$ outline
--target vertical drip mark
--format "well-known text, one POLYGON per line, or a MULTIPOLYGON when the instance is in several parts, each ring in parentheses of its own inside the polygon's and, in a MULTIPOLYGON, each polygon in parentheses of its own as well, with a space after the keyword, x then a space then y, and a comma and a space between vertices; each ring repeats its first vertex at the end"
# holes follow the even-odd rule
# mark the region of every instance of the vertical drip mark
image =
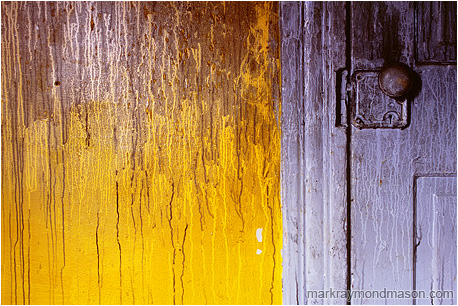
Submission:
MULTIPOLYGON (((18 294, 17 275, 16 251, 19 237, 18 227, 19 229, 18 217, 19 213, 18 212, 18 208, 16 196, 17 196, 17 182, 15 182, 14 192, 15 200, 16 220, 16 239, 13 246, 13 250, 14 278, 14 289, 15 287, 14 294, 14 298, 15 304, 18 304, 17 299, 18 294)), ((15 159, 13 154, 13 162, 15 165, 15 159)), ((17 173, 14 174, 17 175, 17 173)))
POLYGON ((185 268, 185 249, 184 249, 187 231, 188 229, 188 225, 187 223, 184 232, 182 246, 181 248, 183 260, 182 261, 182 272, 180 278, 182 290, 181 303, 183 306, 184 304, 184 295, 185 289, 183 279, 185 268))
MULTIPOLYGON (((132 261, 132 266, 133 274, 135 277, 135 253, 136 247, 135 249, 137 237, 137 230, 135 221, 134 210, 133 211, 134 205, 134 192, 132 191, 133 187, 134 176, 135 170, 135 153, 134 151, 132 158, 134 162, 131 178, 131 184, 130 182, 131 192, 131 203, 130 207, 131 211, 131 215, 134 228, 133 254, 131 255, 132 261)), ((136 304, 135 301, 135 292, 134 288, 133 277, 131 279, 132 301, 133 299, 132 304, 136 304)), ((141 206, 141 202, 140 205, 138 206, 141 206)))
POLYGON ((24 246, 24 211, 23 206, 24 188, 23 184, 24 176, 23 172, 24 170, 24 137, 23 133, 24 125, 24 101, 22 89, 23 75, 21 68, 21 56, 17 23, 19 9, 16 4, 13 10, 14 20, 15 39, 13 44, 16 52, 16 65, 18 76, 17 100, 18 104, 14 117, 16 125, 16 133, 14 136, 15 140, 13 146, 15 164, 14 165, 16 172, 15 192, 15 197, 17 225, 17 237, 15 245, 15 249, 18 242, 20 249, 19 253, 20 257, 20 269, 22 284, 22 304, 25 304, 26 295, 25 292, 25 269, 24 246))
MULTIPOLYGON (((98 301, 100 305, 101 303, 101 284, 100 265, 100 259, 99 240, 99 228, 100 222, 99 211, 97 211, 97 221, 95 237, 96 242, 97 256, 97 271, 98 291, 98 301)), ((120 247, 119 245, 117 246, 120 247)), ((119 243, 119 239, 118 242, 119 243)))
MULTIPOLYGON (((417 178, 418 177, 414 176, 413 181, 413 214, 412 218, 413 222, 413 227, 412 231, 413 235, 413 261, 412 286, 414 292, 416 291, 417 287, 416 275, 417 261, 417 257, 418 247, 420 243, 420 241, 417 242, 417 187, 417 178)), ((415 305, 417 304, 417 300, 414 296, 413 299, 412 304, 415 305)))
POLYGON ((62 225, 62 246, 63 264, 60 271, 61 281, 62 300, 62 304, 65 304, 65 299, 63 280, 63 271, 65 267, 66 263, 65 252, 65 221, 64 198, 66 185, 65 184, 65 175, 66 177, 65 168, 65 157, 63 149, 62 152, 62 171, 63 175, 62 180, 62 186, 61 205, 62 215, 61 219, 62 225))
POLYGON ((142 287, 144 293, 144 270, 145 266, 144 261, 144 255, 145 247, 144 242, 143 225, 142 208, 141 210, 142 205, 143 193, 144 184, 144 180, 141 181, 141 186, 139 199, 140 203, 139 208, 140 226, 141 244, 142 248, 141 257, 141 268, 142 274, 141 272, 142 278, 142 287))
POLYGON ((169 204, 169 217, 168 221, 171 234, 171 242, 173 250, 172 270, 172 274, 173 294, 173 303, 175 306, 176 302, 176 294, 175 273, 175 269, 176 251, 174 243, 173 230, 172 222, 173 216, 172 204, 175 192, 174 187, 174 182, 172 182, 172 191, 171 198, 169 204))
POLYGON ((50 250, 54 251, 54 237, 53 233, 54 229, 52 217, 52 210, 53 196, 54 194, 52 189, 54 185, 50 184, 53 178, 55 182, 56 181, 53 175, 52 168, 53 168, 52 157, 51 139, 52 129, 51 129, 53 124, 50 119, 47 123, 47 137, 46 141, 47 151, 48 167, 47 198, 47 205, 46 210, 47 216, 46 220, 47 224, 48 253, 48 266, 50 270, 49 273, 49 292, 50 303, 54 304, 54 293, 53 295, 54 281, 53 276, 54 268, 51 262, 51 257, 50 250))
POLYGON ((120 300, 120 304, 122 304, 122 254, 120 241, 119 236, 120 231, 119 230, 120 215, 119 210, 119 195, 118 176, 118 172, 116 169, 116 211, 117 215, 116 228, 117 233, 116 234, 119 253, 119 275, 120 281, 119 279, 120 300))
POLYGON ((31 293, 31 289, 30 270, 30 262, 31 264, 30 257, 30 243, 31 239, 30 222, 30 210, 29 208, 29 213, 28 215, 29 217, 27 221, 28 223, 28 303, 30 306, 31 302, 30 297, 31 293))
POLYGON ((24 139, 21 139, 21 148, 20 165, 19 163, 20 171, 20 193, 19 195, 20 199, 19 204, 20 202, 20 208, 21 214, 20 218, 21 226, 21 260, 22 268, 21 266, 22 280, 22 298, 24 305, 26 300, 25 285, 25 267, 24 244, 24 227, 25 229, 24 220, 24 188, 23 184, 24 176, 23 178, 24 168, 24 139))
MULTIPOLYGON (((12 249, 11 247, 9 251, 10 261, 10 271, 11 283, 13 283, 13 269, 14 259, 12 249)), ((8 215, 8 220, 9 238, 9 245, 12 246, 13 242, 11 226, 11 211, 8 215)), ((13 285, 11 284, 10 288, 10 292, 11 300, 13 299, 13 285)), ((4 206, 5 205, 2 205, 2 210, 4 206)), ((4 214, 3 214, 1 215, 6 215, 4 214)))
MULTIPOLYGON (((226 280, 230 279, 229 278, 229 250, 227 232, 227 214, 228 216, 227 209, 228 209, 226 191, 227 170, 228 166, 228 159, 227 155, 229 150, 225 144, 220 151, 224 152, 223 155, 224 156, 223 161, 225 169, 224 173, 223 182, 223 208, 224 206, 223 230, 225 247, 226 269, 226 280)), ((224 127, 223 132, 223 136, 222 134, 223 139, 227 139, 226 133, 228 133, 224 127)), ((226 296, 229 297, 228 283, 227 285, 227 281, 225 285, 226 291, 226 296)), ((223 118, 223 124, 228 122, 223 118)), ((223 140, 224 144, 227 140, 223 140)))
POLYGON ((267 206, 270 211, 271 225, 271 235, 273 251, 273 258, 272 277, 270 290, 271 298, 271 305, 275 304, 274 303, 274 293, 273 293, 275 281, 276 261, 276 252, 275 237, 274 226, 275 222, 274 215, 274 209, 272 209, 272 205, 269 205, 269 186, 267 186, 267 206))

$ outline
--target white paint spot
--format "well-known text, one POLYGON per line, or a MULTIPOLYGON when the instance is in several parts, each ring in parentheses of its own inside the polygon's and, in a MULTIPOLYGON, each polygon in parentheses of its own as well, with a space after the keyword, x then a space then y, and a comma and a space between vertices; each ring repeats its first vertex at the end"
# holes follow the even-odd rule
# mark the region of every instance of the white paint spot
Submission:
POLYGON ((256 231, 256 235, 258 242, 262 242, 262 232, 263 228, 258 228, 256 231))
POLYGON ((262 250, 258 249, 257 248, 256 254, 258 255, 262 253, 262 250))

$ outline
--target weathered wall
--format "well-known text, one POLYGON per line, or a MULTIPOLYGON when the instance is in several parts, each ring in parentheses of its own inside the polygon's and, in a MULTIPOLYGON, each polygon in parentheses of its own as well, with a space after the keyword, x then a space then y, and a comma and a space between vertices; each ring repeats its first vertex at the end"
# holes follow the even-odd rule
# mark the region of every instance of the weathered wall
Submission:
POLYGON ((271 304, 281 302, 281 269, 282 223, 280 204, 280 86, 278 8, 276 3, 161 3, 9 2, 2 6, 2 303, 62 304, 124 303, 128 304, 215 303, 271 304))
POLYGON ((347 139, 344 127, 336 127, 336 72, 345 67, 345 3, 332 2, 282 2, 280 10, 282 53, 282 157, 281 161, 282 169, 283 245, 283 303, 288 304, 346 304, 346 299, 340 298, 307 297, 308 291, 337 290, 345 290, 347 285, 347 234, 346 143, 347 139))

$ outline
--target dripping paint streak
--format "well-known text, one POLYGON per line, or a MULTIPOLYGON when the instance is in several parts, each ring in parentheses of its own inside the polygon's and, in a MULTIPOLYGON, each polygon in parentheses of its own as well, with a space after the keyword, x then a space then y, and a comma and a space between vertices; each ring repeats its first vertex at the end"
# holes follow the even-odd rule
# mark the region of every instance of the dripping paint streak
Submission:
POLYGON ((173 217, 172 204, 175 192, 174 186, 174 182, 172 182, 172 192, 169 204, 169 217, 168 221, 170 229, 171 235, 171 242, 173 250, 172 271, 172 276, 173 296, 173 304, 175 305, 176 303, 175 298, 176 300, 175 270, 176 250, 174 243, 173 230, 172 221, 173 217))
POLYGON ((100 220, 99 211, 97 211, 97 221, 95 237, 96 242, 97 256, 97 274, 98 290, 98 294, 99 304, 101 304, 101 283, 100 264, 100 259, 99 240, 99 232, 100 220))
MULTIPOLYGON (((62 230, 62 249, 63 263, 60 272, 61 280, 62 300, 62 304, 66 304, 65 303, 64 296, 65 298, 63 279, 63 274, 66 263, 65 260, 66 260, 65 253, 66 255, 65 248, 65 214, 64 205, 65 186, 66 188, 65 181, 65 167, 63 167, 62 174, 63 178, 62 183, 62 189, 61 204, 62 218, 61 216, 62 230)), ((64 166, 65 162, 65 159, 64 152, 62 152, 62 163, 64 166)))
POLYGON ((119 253, 119 280, 120 300, 120 304, 122 304, 122 254, 120 241, 119 236, 120 233, 119 228, 120 217, 119 208, 119 188, 117 176, 118 172, 116 169, 116 211, 117 215, 116 228, 117 233, 116 234, 117 241, 119 253))
POLYGON ((185 252, 184 245, 185 247, 186 236, 188 228, 188 224, 187 223, 184 231, 183 240, 181 248, 183 260, 182 261, 182 272, 180 278, 182 290, 181 304, 183 305, 184 303, 184 297, 185 289, 183 281, 183 279, 185 268, 185 252))

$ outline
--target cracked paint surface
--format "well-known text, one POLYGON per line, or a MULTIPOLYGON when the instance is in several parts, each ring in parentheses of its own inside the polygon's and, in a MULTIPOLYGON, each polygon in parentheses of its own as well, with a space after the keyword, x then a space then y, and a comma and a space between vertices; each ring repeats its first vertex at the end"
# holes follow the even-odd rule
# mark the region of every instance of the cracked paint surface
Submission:
POLYGON ((281 271, 282 222, 280 203, 280 90, 278 3, 265 3, 57 2, 9 2, 2 5, 2 303, 29 304, 281 304, 281 271), (262 227, 262 240, 253 234, 262 227))

